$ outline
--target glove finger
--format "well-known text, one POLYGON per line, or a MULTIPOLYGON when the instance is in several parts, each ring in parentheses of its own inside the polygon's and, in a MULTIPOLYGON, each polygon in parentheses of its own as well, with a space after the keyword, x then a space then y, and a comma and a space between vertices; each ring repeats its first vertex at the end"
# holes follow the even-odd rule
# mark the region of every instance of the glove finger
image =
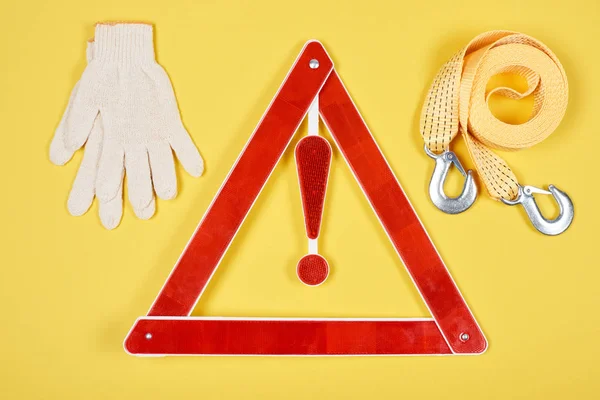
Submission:
POLYGON ((131 147, 126 150, 125 159, 125 167, 127 176, 128 194, 129 199, 134 209, 140 210, 145 208, 149 205, 153 198, 153 194, 152 185, 148 155, 146 148, 141 147, 131 147))
POLYGON ((165 70, 160 65, 156 64, 145 71, 147 72, 157 86, 157 91, 167 122, 173 128, 167 132, 170 144, 184 168, 191 176, 198 177, 203 173, 204 167, 204 162, 192 140, 182 123, 173 88, 169 78, 165 70))
POLYGON ((98 169, 98 174, 96 180, 96 194, 101 202, 106 203, 118 195, 119 189, 122 185, 124 173, 124 150, 116 144, 105 140, 103 146, 98 169))
POLYGON ((61 126, 59 126, 52 141, 50 145, 50 159, 52 163, 59 166, 63 165, 71 159, 75 151, 68 150, 65 146, 64 141, 64 128, 61 126), (59 129, 61 131, 59 134, 59 129))
POLYGON ((91 131, 95 119, 99 111, 99 106, 97 100, 97 91, 93 89, 95 85, 90 77, 93 73, 86 69, 80 81, 78 89, 73 98, 71 107, 65 119, 65 134, 64 138, 65 148, 73 152, 82 147, 86 141, 91 131))
POLYGON ((72 158, 74 152, 66 148, 65 143, 65 137, 66 133, 65 129, 65 121, 70 112, 75 95, 79 86, 79 82, 77 82, 74 87, 70 95, 67 107, 60 121, 50 145, 50 160, 56 165, 63 165, 72 158))
POLYGON ((183 166, 186 171, 191 175, 195 177, 202 175, 204 168, 204 162, 190 136, 183 126, 181 126, 171 131, 169 137, 169 142, 183 166))
POLYGON ((145 220, 149 219, 154 215, 156 207, 156 204, 154 196, 152 196, 152 199, 148 206, 144 208, 140 209, 134 208, 134 211, 137 217, 143 220, 145 220))
POLYGON ((106 229, 111 230, 115 228, 119 225, 122 218, 123 210, 123 185, 121 184, 118 189, 117 195, 107 202, 106 203, 100 202, 99 207, 99 214, 102 224, 106 229))
POLYGON ((166 200, 174 198, 177 194, 177 182, 173 157, 171 149, 167 143, 156 143, 148 147, 148 152, 151 170, 152 180, 155 192, 159 198, 166 200))
POLYGON ((96 179, 98 164, 102 147, 103 132, 102 131, 102 124, 98 115, 86 145, 84 155, 72 187, 67 204, 68 209, 71 215, 76 216, 84 214, 92 204, 95 193, 96 179))

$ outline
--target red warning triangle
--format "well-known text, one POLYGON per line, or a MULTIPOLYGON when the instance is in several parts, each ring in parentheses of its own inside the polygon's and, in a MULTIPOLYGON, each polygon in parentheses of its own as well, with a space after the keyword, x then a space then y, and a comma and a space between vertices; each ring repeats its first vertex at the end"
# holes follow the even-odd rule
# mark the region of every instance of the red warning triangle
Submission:
POLYGON ((487 341, 415 212, 335 70, 331 59, 320 42, 311 41, 306 44, 212 202, 147 315, 137 320, 125 340, 124 347, 128 353, 141 356, 164 355, 360 355, 481 354, 487 349, 487 341), (321 116, 341 153, 349 166, 426 304, 433 318, 313 318, 190 317, 191 313, 255 201, 284 152, 312 103, 317 97, 321 116))

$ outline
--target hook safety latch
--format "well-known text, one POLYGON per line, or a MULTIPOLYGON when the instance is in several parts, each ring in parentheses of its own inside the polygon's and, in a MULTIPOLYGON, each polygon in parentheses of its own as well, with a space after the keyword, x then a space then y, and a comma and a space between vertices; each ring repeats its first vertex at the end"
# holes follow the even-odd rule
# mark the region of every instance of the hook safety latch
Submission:
POLYGON ((565 231, 571 224, 574 217, 574 209, 572 201, 566 193, 560 190, 553 185, 548 186, 549 191, 532 186, 523 186, 519 185, 518 197, 514 200, 508 200, 501 198, 501 200, 504 204, 511 205, 521 204, 525 210, 530 220, 535 228, 542 233, 548 235, 558 235, 565 231), (558 217, 552 220, 546 219, 541 213, 533 195, 540 194, 552 195, 557 202, 560 210, 558 217))
POLYGON ((425 151, 427 155, 435 160, 435 168, 429 186, 429 194, 432 201, 437 208, 446 213, 451 214, 458 214, 468 209, 474 202, 477 196, 477 188, 471 170, 465 171, 455 153, 449 150, 445 151, 439 155, 434 153, 425 145, 425 151), (444 189, 444 184, 450 168, 453 164, 465 178, 462 193, 456 197, 450 197, 445 194, 444 189))

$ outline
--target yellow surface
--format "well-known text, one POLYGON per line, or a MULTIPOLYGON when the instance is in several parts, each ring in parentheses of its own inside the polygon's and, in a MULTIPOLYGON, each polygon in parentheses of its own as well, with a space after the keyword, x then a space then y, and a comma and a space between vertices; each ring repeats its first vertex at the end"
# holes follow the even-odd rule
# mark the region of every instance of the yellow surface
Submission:
MULTIPOLYGON (((231 399, 443 399, 594 399, 600 390, 599 343, 600 323, 598 285, 600 273, 597 251, 599 205, 598 172, 600 81, 598 48, 600 9, 598 1, 506 0, 502 2, 468 1, 454 2, 302 1, 186 2, 112 0, 2 3, 0 7, 0 147, 2 248, 0 262, 0 399, 145 399, 172 398, 231 399), (135 358, 125 354, 120 344, 137 316, 144 315, 226 174, 306 39, 322 40, 481 325, 491 343, 487 353, 478 357, 298 358, 135 358), (571 84, 570 103, 564 122, 547 141, 520 153, 502 153, 522 182, 539 186, 552 183, 568 192, 577 207, 574 224, 565 234, 551 239, 535 232, 520 209, 507 207, 482 196, 465 215, 451 216, 437 211, 428 200, 425 189, 434 164, 423 152, 417 123, 423 98, 439 66, 477 34, 490 29, 509 29, 527 33, 545 42, 563 62, 571 84), (94 21, 128 19, 155 22, 158 58, 173 80, 185 123, 207 162, 206 176, 194 180, 178 167, 180 194, 176 201, 158 202, 158 214, 150 221, 137 220, 128 204, 121 227, 111 233, 101 228, 96 205, 83 217, 70 217, 65 202, 82 153, 64 168, 51 165, 47 148, 72 88, 85 66, 85 42, 93 33, 94 21)), ((272 177, 194 314, 198 315, 331 316, 426 316, 427 312, 337 151, 326 206, 321 250, 334 268, 329 281, 320 288, 304 288, 294 276, 295 263, 306 247, 293 159, 288 153, 272 177)), ((493 106, 497 115, 505 115, 507 109, 527 110, 510 102, 493 106)), ((452 145, 466 161, 464 144, 452 145)), ((550 199, 541 199, 545 210, 553 211, 550 199)))

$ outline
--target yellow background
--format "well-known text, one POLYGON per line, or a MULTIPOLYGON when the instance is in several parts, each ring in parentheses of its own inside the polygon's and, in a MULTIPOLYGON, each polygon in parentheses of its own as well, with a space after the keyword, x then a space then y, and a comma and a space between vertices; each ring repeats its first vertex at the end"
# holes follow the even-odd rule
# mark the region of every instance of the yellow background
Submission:
MULTIPOLYGON (((590 399, 599 397, 600 315, 598 244, 600 109, 600 6, 596 0, 414 1, 198 1, 124 0, 37 2, 4 0, 0 6, 0 147, 2 244, 0 254, 0 399, 143 399, 176 398, 227 399, 384 399, 388 398, 525 399, 590 399), (478 357, 294 358, 217 357, 141 359, 125 355, 121 343, 137 316, 144 315, 304 42, 313 37, 321 40, 331 54, 342 77, 491 343, 487 353, 478 357), (564 64, 570 83, 570 105, 561 126, 548 140, 531 149, 503 155, 523 183, 541 186, 552 183, 568 192, 576 205, 573 227, 560 237, 545 237, 533 230, 521 209, 508 207, 481 196, 469 212, 454 217, 435 210, 425 192, 434 163, 423 153, 417 120, 424 94, 440 65, 477 34, 491 29, 511 29, 529 34, 548 44, 564 64), (204 177, 192 179, 178 166, 180 194, 175 201, 158 201, 158 213, 150 222, 136 219, 128 203, 121 226, 111 233, 100 226, 96 203, 84 217, 70 217, 65 204, 82 152, 64 168, 51 165, 47 148, 73 87, 85 67, 85 41, 93 35, 93 24, 100 20, 140 20, 155 23, 157 58, 170 74, 186 126, 207 162, 204 177)), ((425 308, 337 150, 335 154, 320 246, 332 267, 330 279, 320 288, 305 288, 295 277, 295 262, 307 249, 293 158, 289 153, 283 158, 193 315, 262 316, 428 316, 425 308)), ((465 166, 471 167, 461 140, 453 144, 465 166)), ((546 212, 552 213, 552 199, 539 199, 546 212)), ((453 176, 454 190, 461 181, 453 176)))

